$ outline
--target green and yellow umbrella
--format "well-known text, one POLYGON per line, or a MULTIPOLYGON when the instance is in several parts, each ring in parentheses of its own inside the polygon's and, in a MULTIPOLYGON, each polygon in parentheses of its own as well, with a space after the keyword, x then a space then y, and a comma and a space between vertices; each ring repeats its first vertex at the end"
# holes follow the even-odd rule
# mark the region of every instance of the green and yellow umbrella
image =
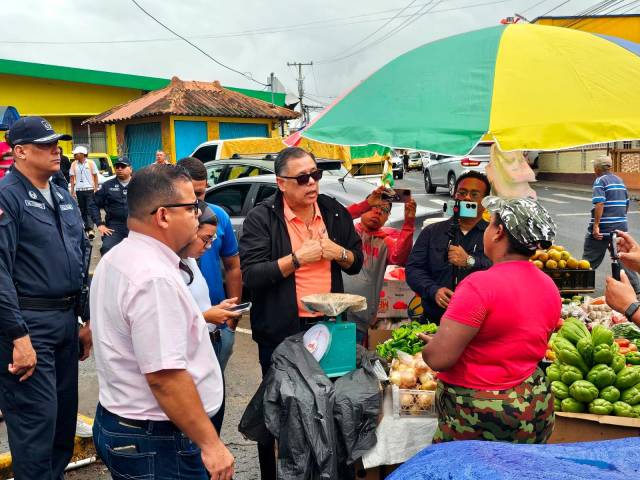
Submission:
POLYGON ((640 45, 620 39, 565 28, 526 24, 512 24, 469 32, 427 44, 400 56, 362 82, 328 108, 302 135, 316 141, 346 145, 378 144, 392 147, 416 149, 448 154, 465 155, 486 134, 496 141, 500 150, 552 150, 596 143, 640 138, 640 45))

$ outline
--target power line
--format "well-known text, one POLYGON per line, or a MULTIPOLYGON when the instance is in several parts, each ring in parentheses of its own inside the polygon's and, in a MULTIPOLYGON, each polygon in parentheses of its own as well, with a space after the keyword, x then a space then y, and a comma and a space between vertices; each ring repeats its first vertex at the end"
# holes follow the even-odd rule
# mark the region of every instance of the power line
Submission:
MULTIPOLYGON (((292 25, 264 28, 211 35, 197 35, 186 37, 192 40, 198 40, 243 37, 254 35, 265 35, 283 33, 300 30, 321 29, 336 27, 346 27, 360 24, 381 22, 394 17, 386 17, 362 20, 344 23, 345 20, 364 17, 368 17, 402 9, 390 9, 366 14, 362 14, 346 17, 315 21, 292 25)), ((120 40, 93 40, 59 41, 35 40, 19 41, 3 39, 3 44, 22 45, 102 45, 135 44, 182 41, 182 38, 166 37, 151 38, 120 40)), ((455 7, 430 10, 431 14, 448 12, 508 2, 508 0, 494 0, 485 2, 455 7)), ((412 17, 413 13, 397 16, 398 19, 412 17)), ((411 9, 421 8, 424 4, 411 6, 411 9)))
POLYGON ((541 15, 537 16, 539 17, 543 17, 546 16, 550 13, 556 10, 562 6, 570 2, 572 0, 565 0, 565 1, 561 3, 555 7, 541 15))
POLYGON ((161 26, 193 47, 214 62, 224 68, 240 75, 251 81, 264 86, 269 86, 266 84, 254 79, 250 73, 245 73, 224 64, 213 57, 196 45, 166 25, 156 18, 146 10, 135 0, 131 0, 133 4, 137 6, 141 11, 161 26))
POLYGON ((549 0, 541 0, 541 1, 521 11, 522 14, 526 13, 526 12, 531 10, 545 2, 549 0))

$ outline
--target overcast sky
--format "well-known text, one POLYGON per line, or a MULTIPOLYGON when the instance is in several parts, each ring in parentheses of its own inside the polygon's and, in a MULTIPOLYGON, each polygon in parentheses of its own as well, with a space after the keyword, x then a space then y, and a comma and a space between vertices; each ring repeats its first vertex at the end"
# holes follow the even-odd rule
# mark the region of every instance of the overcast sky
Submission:
MULTIPOLYGON (((501 18, 518 13, 532 19, 555 8, 551 15, 573 15, 599 3, 593 0, 335 0, 238 0, 234 1, 190 0, 137 0, 140 5, 160 21, 192 41, 216 59, 265 83, 270 72, 274 72, 289 90, 296 91, 295 72, 286 62, 315 62, 314 68, 305 67, 305 86, 309 95, 324 102, 365 77, 399 54, 427 42, 454 34, 498 24, 501 18), (326 63, 351 54, 348 58, 326 63)), ((146 15, 130 0, 1 0, 2 38, 0 42, 0 58, 11 59, 169 78, 174 75, 187 80, 219 80, 225 85, 260 89, 264 87, 221 67, 181 40, 177 39, 146 15), (77 42, 121 42, 113 43, 81 44, 77 42)), ((620 1, 620 5, 639 3, 620 1)))

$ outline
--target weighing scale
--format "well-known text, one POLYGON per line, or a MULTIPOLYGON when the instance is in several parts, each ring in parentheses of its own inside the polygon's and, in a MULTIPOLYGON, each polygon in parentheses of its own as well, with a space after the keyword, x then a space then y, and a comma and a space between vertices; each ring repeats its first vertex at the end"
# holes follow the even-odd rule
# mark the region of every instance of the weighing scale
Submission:
POLYGON ((333 293, 326 294, 315 294, 306 296, 300 299, 309 312, 319 312, 330 318, 326 321, 319 322, 308 330, 303 337, 304 345, 319 363, 325 373, 329 377, 338 377, 356 369, 356 323, 342 320, 342 314, 346 311, 361 311, 367 308, 366 298, 358 295, 333 293))

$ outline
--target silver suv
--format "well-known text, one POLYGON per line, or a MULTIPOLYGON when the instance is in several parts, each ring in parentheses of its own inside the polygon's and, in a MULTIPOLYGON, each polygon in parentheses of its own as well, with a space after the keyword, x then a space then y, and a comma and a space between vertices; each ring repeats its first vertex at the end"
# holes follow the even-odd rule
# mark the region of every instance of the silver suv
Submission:
POLYGON ((435 193, 438 187, 446 187, 453 198, 456 180, 463 174, 470 171, 478 171, 484 174, 487 165, 490 159, 490 151, 492 142, 480 142, 468 155, 462 156, 448 156, 430 153, 428 157, 423 163, 423 170, 425 190, 428 193, 435 193))

